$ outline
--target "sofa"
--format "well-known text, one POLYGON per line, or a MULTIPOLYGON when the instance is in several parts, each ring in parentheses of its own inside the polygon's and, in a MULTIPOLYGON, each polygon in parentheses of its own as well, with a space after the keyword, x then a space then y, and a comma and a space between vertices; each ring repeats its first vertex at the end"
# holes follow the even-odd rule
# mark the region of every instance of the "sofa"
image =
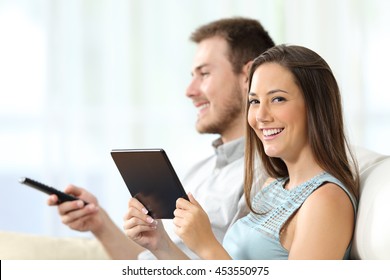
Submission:
POLYGON ((106 260, 110 258, 101 244, 96 239, 77 237, 56 237, 15 232, 5 231, 0 231, 0 260, 50 260, 54 259, 61 260, 106 260))
MULTIPOLYGON (((390 220, 387 207, 387 200, 390 196, 390 182, 385 178, 388 171, 390 174, 390 156, 382 155, 359 147, 355 147, 356 157, 358 161, 361 179, 361 185, 359 206, 355 231, 352 247, 351 254, 352 259, 385 259, 390 260, 390 220)), ((65 260, 69 259, 78 260, 85 259, 94 260, 98 259, 102 260, 109 259, 109 257, 100 243, 94 239, 70 237, 65 238, 35 235, 15 232, 0 231, 0 259, 56 259, 65 260)))
POLYGON ((390 171, 390 156, 381 155, 362 148, 356 148, 356 156, 358 161, 361 183, 360 196, 356 224, 351 253, 351 259, 357 259, 376 260, 374 259, 390 260, 390 221, 389 212, 386 206, 388 204, 387 200, 390 196, 390 183, 387 179, 386 173, 390 171))

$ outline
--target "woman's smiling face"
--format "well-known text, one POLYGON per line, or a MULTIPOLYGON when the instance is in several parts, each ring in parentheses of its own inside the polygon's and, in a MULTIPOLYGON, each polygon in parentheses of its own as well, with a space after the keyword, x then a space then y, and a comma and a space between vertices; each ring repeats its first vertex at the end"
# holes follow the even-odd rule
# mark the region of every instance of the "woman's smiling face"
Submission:
POLYGON ((248 96, 249 100, 248 122, 263 144, 265 153, 269 156, 280 158, 285 161, 295 161, 302 151, 309 148, 307 128, 307 119, 305 102, 301 91, 299 87, 295 82, 293 74, 286 68, 277 63, 264 63, 257 68, 253 74, 250 91, 248 96))

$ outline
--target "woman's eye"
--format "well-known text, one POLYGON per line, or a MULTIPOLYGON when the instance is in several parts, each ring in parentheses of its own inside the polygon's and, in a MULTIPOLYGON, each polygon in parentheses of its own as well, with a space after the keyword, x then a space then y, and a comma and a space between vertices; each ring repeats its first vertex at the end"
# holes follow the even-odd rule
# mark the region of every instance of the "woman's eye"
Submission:
POLYGON ((272 99, 272 102, 277 102, 275 103, 281 102, 287 100, 285 98, 281 97, 276 97, 272 99))
POLYGON ((252 99, 250 100, 249 101, 250 106, 251 105, 257 104, 261 103, 256 99, 252 99))
POLYGON ((210 75, 209 74, 209 72, 202 72, 199 74, 203 77, 210 75))

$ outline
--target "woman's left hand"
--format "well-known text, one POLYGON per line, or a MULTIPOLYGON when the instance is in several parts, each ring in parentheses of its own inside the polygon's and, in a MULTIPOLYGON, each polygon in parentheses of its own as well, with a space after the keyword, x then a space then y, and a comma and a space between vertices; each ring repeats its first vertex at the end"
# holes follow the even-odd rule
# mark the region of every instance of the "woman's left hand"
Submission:
POLYGON ((175 227, 175 232, 189 248, 201 257, 205 250, 209 250, 210 248, 211 242, 216 242, 219 244, 212 231, 209 219, 206 213, 200 205, 191 194, 188 193, 189 201, 180 197, 176 203, 176 209, 174 213, 175 218, 173 220, 175 227))

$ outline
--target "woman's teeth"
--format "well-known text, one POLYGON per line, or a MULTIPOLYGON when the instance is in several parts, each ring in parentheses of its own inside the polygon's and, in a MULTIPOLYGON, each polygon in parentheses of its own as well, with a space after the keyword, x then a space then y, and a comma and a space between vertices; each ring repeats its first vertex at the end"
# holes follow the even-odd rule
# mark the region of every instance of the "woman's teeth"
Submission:
POLYGON ((276 129, 263 129, 263 135, 265 136, 269 136, 279 134, 282 130, 283 132, 283 129, 279 129, 280 128, 276 129))

